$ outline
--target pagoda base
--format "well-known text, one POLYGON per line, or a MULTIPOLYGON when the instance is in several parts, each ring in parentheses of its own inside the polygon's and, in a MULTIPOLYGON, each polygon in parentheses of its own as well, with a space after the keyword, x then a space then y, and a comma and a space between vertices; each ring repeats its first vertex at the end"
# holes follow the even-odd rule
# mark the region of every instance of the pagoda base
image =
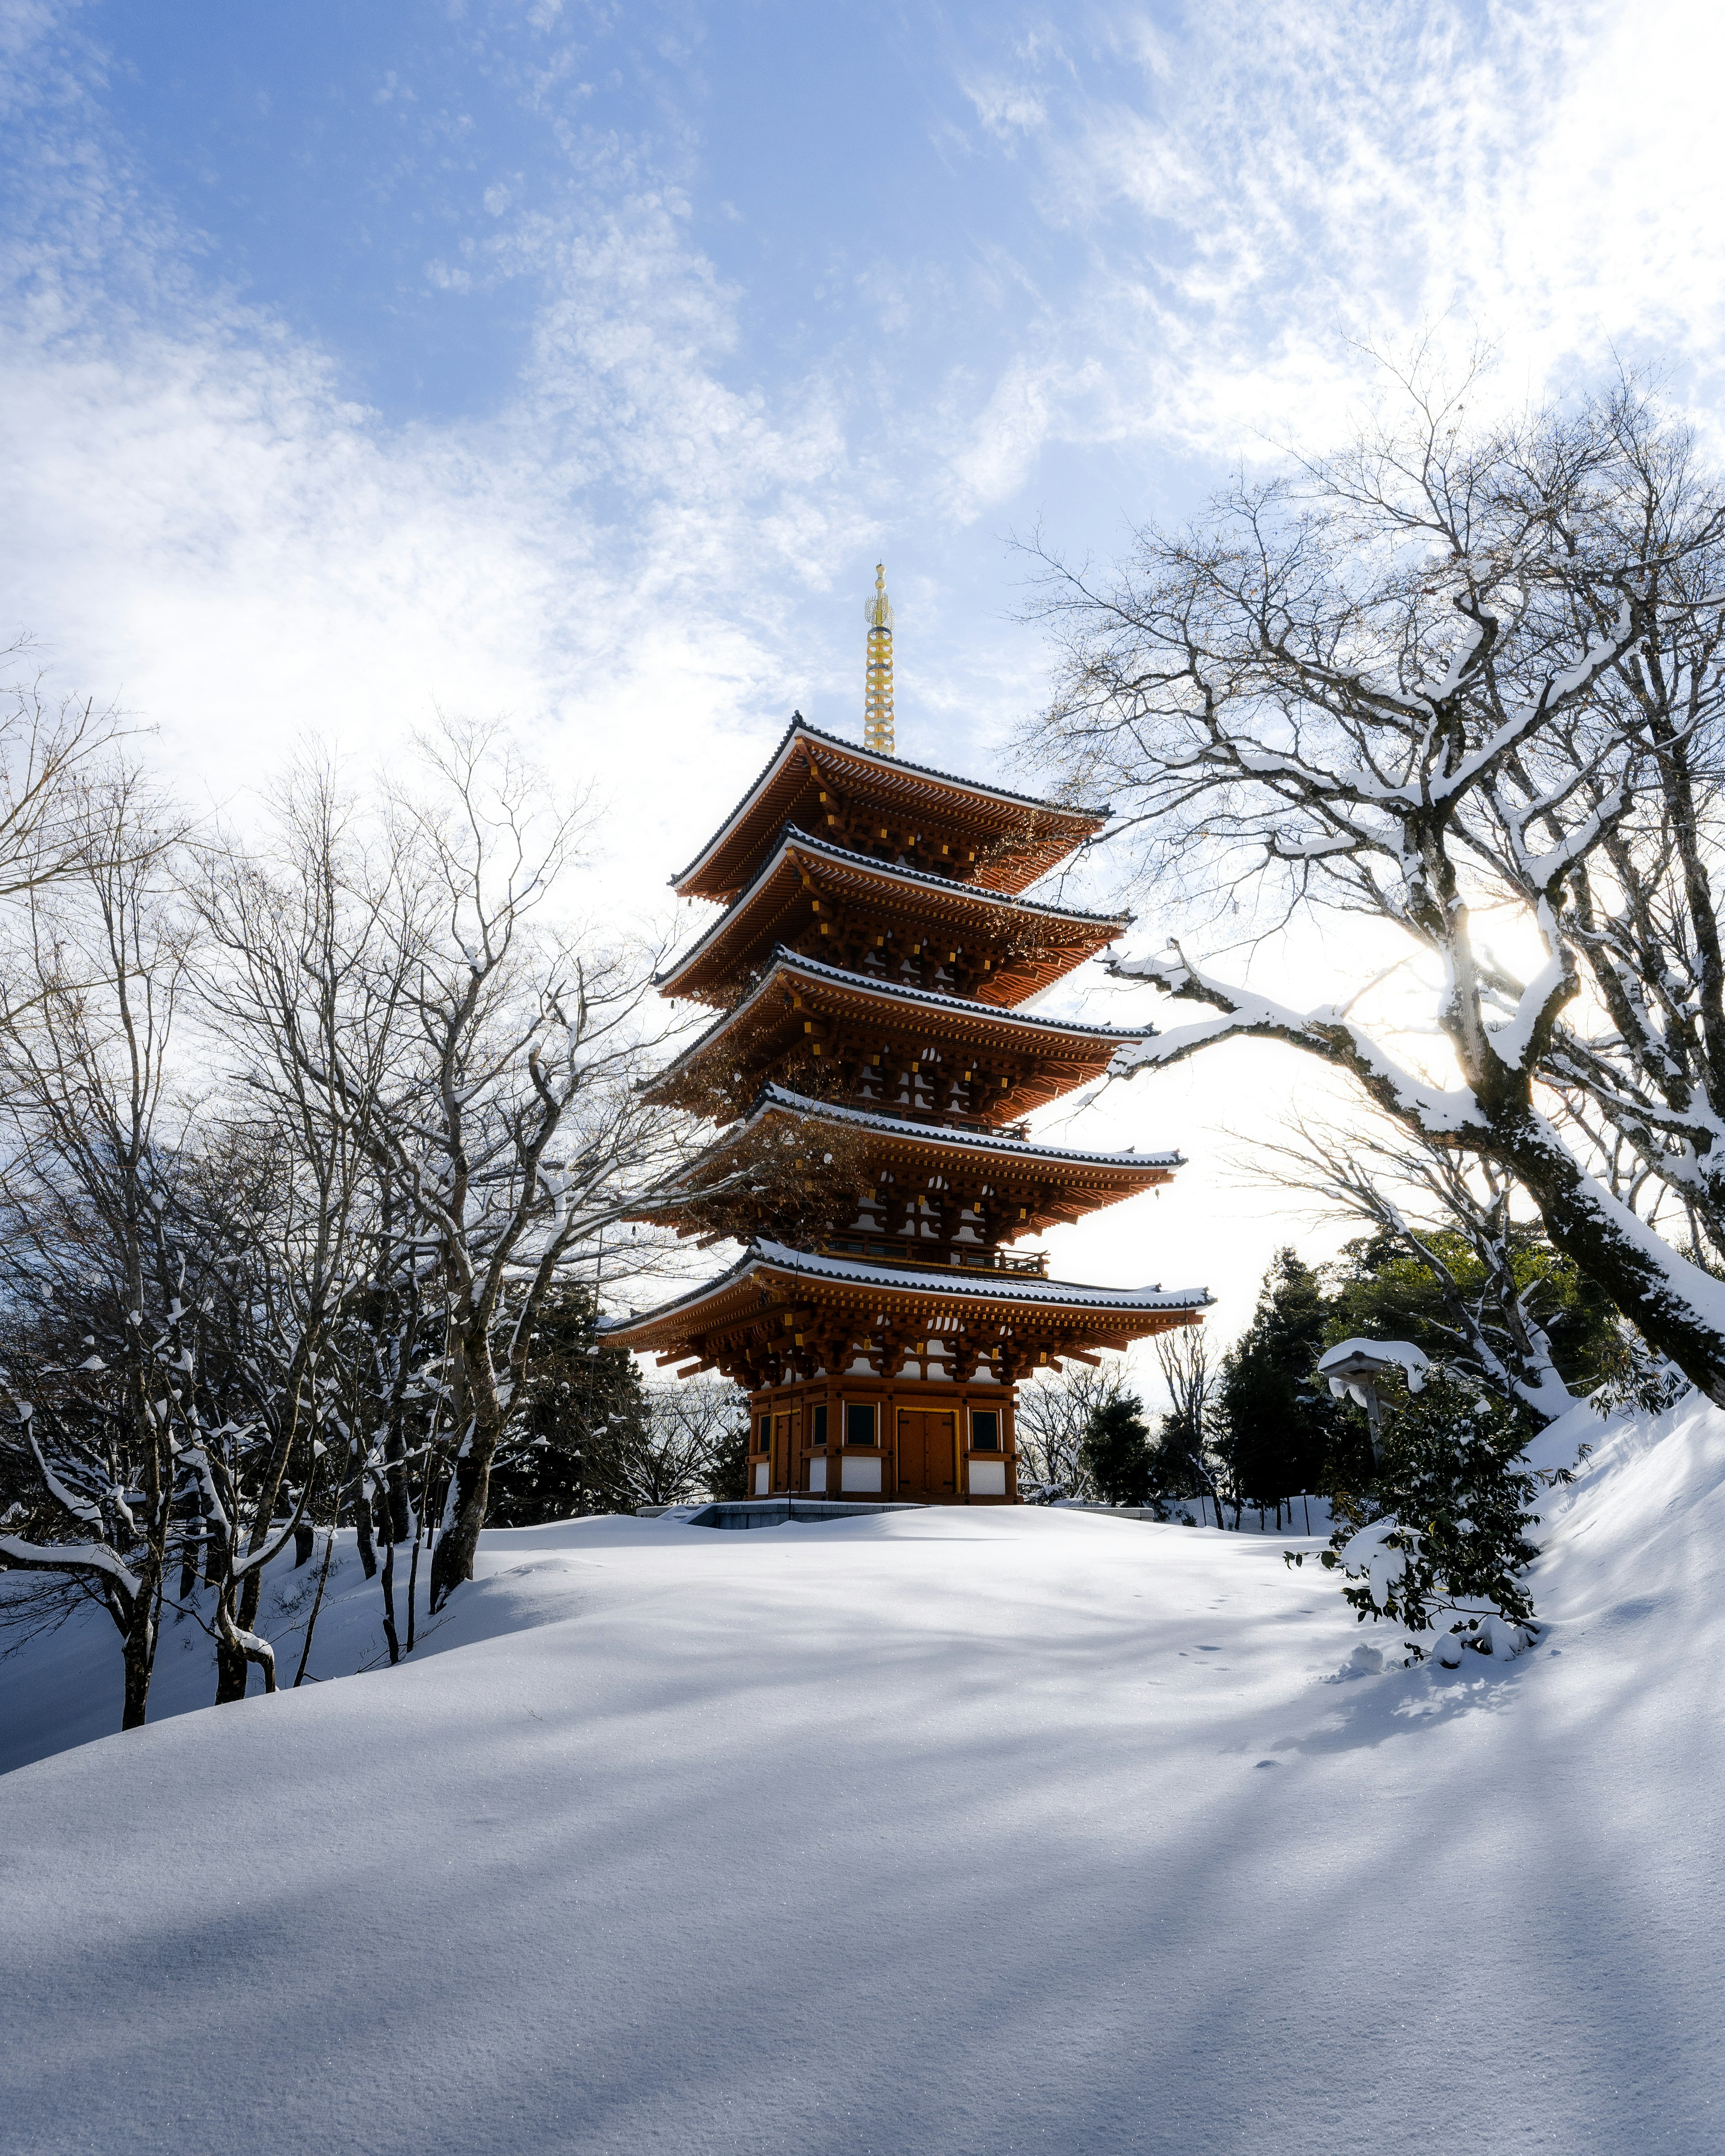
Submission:
POLYGON ((965 1382, 824 1376, 752 1393, 747 1489, 748 1497, 800 1494, 863 1500, 879 1498, 932 1504, 1008 1504, 1018 1502, 1013 1389, 987 1380, 965 1382))

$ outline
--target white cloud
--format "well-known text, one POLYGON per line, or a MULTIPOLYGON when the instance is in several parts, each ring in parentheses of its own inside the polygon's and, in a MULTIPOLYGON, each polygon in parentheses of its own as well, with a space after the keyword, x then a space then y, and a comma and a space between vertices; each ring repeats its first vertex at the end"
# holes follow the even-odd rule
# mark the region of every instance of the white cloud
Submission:
POLYGON ((1041 128, 1047 115, 1041 96, 1034 90, 1021 84, 993 78, 966 81, 963 88, 985 130, 1000 140, 1009 141, 1016 134, 1041 128))
MULTIPOLYGON (((853 724, 861 670, 855 606, 832 582, 886 547, 901 619, 909 752, 962 766, 1000 715, 1037 702, 1039 656, 1029 638, 1001 634, 994 519, 1026 512, 1065 452, 1107 451, 1120 486, 1050 536, 1106 546, 1122 494, 1147 511, 1174 482, 1163 459, 1261 453, 1266 436, 1333 437, 1366 373, 1348 334, 1396 337, 1434 316, 1497 331, 1512 389, 1622 343, 1669 353, 1702 400, 1714 386, 1725 327, 1725 177, 1708 157, 1718 31, 1690 0, 1640 7, 1256 7, 1214 0, 1178 36, 1140 10, 1117 10, 1086 54, 1070 37, 1009 36, 999 65, 956 70, 971 155, 1012 176, 1007 215, 882 266, 822 258, 834 321, 777 369, 757 358, 759 298, 721 275, 699 240, 698 163, 679 136, 674 161, 568 117, 593 105, 572 50, 545 51, 538 85, 570 176, 567 196, 548 198, 511 162, 431 275, 475 292, 517 279, 540 296, 520 384, 494 418, 393 427, 342 397, 330 358, 291 326, 221 290, 105 132, 61 13, 11 5, 0 28, 44 153, 9 241, 0 406, 9 497, 0 544, 9 605, 53 649, 66 685, 124 694, 194 791, 234 798, 308 732, 387 753, 431 708, 509 713, 546 762, 611 796, 604 898, 643 911, 743 786, 792 705, 853 724), (927 362, 903 359, 926 320, 968 325, 986 331, 927 362), (975 621, 952 619, 960 591, 983 594, 975 621)), ((1297 1224, 1216 1203, 1208 1167, 1147 1220, 1120 1215, 1062 1262, 1108 1279, 1218 1277, 1240 1288, 1297 1224)), ((1207 1128, 1251 1121, 1261 1066, 1132 1092, 1118 1106, 1122 1140, 1208 1149, 1207 1128)))
MULTIPOLYGON (((516 218, 470 259, 484 275, 531 275, 547 294, 520 392, 495 420, 392 428, 341 396, 326 358, 285 325, 191 275, 184 237, 131 215, 132 187, 87 105, 60 136, 76 199, 44 183, 39 234, 13 258, 14 306, 0 332, 0 447, 12 483, 0 552, 10 605, 50 648, 67 684, 123 696, 198 795, 233 802, 308 733, 385 754, 439 703, 455 711, 509 713, 542 758, 626 807, 608 829, 608 891, 626 912, 663 908, 663 876, 706 832, 726 734, 750 735, 732 767, 747 770, 806 686, 785 629, 800 594, 828 581, 835 556, 865 542, 865 506, 845 501, 845 439, 818 379, 784 409, 724 381, 739 302, 689 239, 685 203, 662 188, 598 200, 583 216, 516 218)), ((433 273, 448 285, 473 278, 465 263, 433 273)))
MULTIPOLYGON (((1276 8, 1214 0, 1175 38, 1133 8, 1113 11, 1083 66, 1065 46, 1040 56, 1038 208, 1077 263, 1070 287, 1032 313, 1025 331, 1042 348, 1045 441, 1180 442, 1205 454, 1259 454, 1266 437, 1322 439, 1338 429, 1370 369, 1351 339, 1397 343, 1435 322, 1495 339, 1513 393, 1609 361, 1610 346, 1666 356, 1700 393, 1711 388, 1725 336, 1725 169, 1707 152, 1725 29, 1700 0, 1655 0, 1645 6, 1384 8, 1374 0, 1276 8)), ((1024 359, 1004 361, 996 398, 1013 402, 1024 359)))

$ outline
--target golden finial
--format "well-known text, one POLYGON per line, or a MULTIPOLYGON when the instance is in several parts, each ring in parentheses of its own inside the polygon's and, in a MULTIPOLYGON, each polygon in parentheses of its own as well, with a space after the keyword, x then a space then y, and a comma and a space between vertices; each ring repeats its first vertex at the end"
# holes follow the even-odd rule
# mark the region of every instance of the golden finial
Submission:
POLYGON ((892 634, 893 609, 885 588, 884 564, 877 563, 875 593, 865 603, 865 614, 868 627, 865 707, 865 747, 886 755, 895 754, 892 634))

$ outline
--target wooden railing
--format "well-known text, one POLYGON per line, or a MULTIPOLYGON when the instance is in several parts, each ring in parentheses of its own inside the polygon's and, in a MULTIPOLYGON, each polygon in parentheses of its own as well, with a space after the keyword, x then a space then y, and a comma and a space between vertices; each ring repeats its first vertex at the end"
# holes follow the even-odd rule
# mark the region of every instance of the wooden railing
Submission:
POLYGON ((1000 1249, 963 1246, 920 1247, 907 1240, 893 1241, 860 1237, 831 1237, 822 1246, 824 1254, 929 1269, 950 1268, 959 1270, 989 1270, 1025 1277, 1046 1278, 1048 1264, 1046 1252, 1015 1252, 1000 1249))

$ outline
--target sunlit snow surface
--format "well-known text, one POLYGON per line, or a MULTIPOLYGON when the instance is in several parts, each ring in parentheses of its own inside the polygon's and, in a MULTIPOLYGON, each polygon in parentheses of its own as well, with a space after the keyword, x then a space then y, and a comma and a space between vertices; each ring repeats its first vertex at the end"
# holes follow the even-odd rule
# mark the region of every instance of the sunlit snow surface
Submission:
MULTIPOLYGON (((43 1759, 2 1779, 0 2146, 9 2153, 318 2152, 1049 2151, 1717 2151, 1725 2142, 1720 2097, 1725 1416, 1697 1410, 1613 1435, 1551 1516, 1535 1591, 1553 1630, 1527 1657, 1337 1681, 1361 1633, 1323 1576, 1284 1568, 1281 1541, 1052 1512, 924 1512, 741 1534, 613 1519, 487 1537, 483 1574, 410 1666, 173 1719, 43 1759)), ((0 1666, 0 1722, 10 1737, 69 1688, 69 1661, 110 1645, 94 1632, 0 1666)), ((353 1667, 374 1622, 375 1589, 325 1609, 314 1669, 353 1667)))

